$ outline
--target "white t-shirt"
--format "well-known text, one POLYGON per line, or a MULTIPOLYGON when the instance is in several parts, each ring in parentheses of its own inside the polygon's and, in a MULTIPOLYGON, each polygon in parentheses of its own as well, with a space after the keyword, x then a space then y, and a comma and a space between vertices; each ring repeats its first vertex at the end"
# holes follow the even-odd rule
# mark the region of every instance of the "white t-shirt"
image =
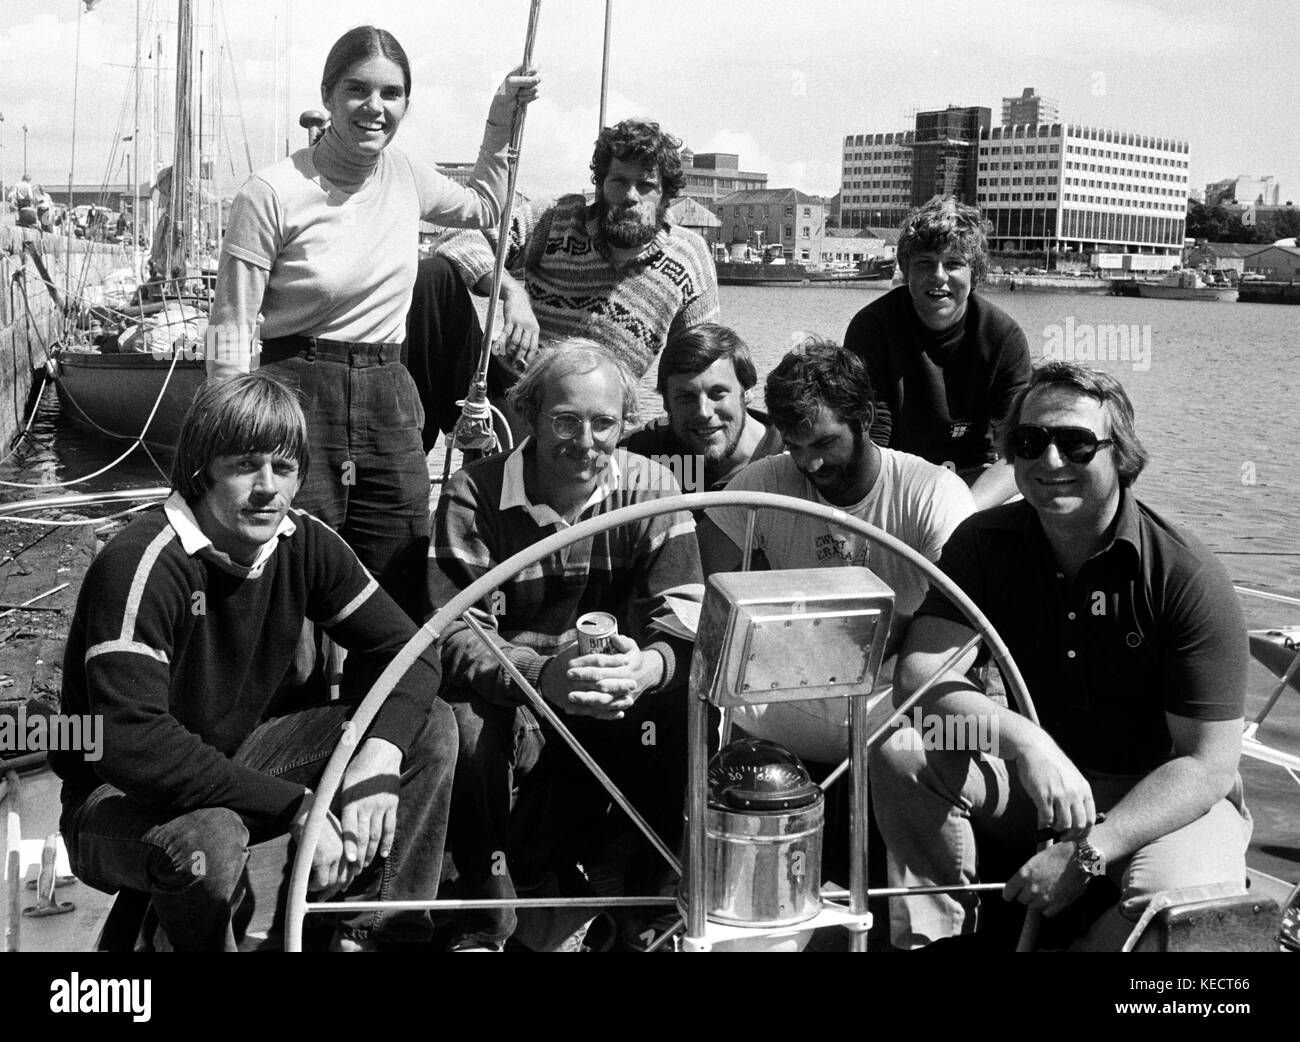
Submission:
MULTIPOLYGON (((956 526, 976 509, 969 489, 956 474, 912 454, 880 448, 881 469, 873 488, 858 504, 837 508, 888 533, 934 562, 956 526)), ((754 548, 762 549, 772 569, 866 566, 895 591, 895 616, 912 616, 926 594, 929 583, 918 569, 861 536, 822 519, 781 511, 759 509, 755 517, 754 548)), ((847 699, 765 704, 735 710, 735 722, 751 735, 775 741, 801 757, 822 762, 836 762, 847 755, 847 699)), ((744 468, 730 483, 727 491, 753 491, 787 495, 831 506, 786 454, 761 459, 744 468)), ((749 509, 742 507, 709 508, 706 516, 738 546, 743 546, 749 509)), ((882 667, 881 682, 890 679, 882 667)))

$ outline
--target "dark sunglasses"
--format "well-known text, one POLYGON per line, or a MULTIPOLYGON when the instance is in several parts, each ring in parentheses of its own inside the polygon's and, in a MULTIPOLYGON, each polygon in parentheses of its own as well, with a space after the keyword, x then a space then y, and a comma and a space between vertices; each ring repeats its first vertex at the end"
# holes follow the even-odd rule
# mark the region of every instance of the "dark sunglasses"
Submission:
POLYGON ((1050 444, 1056 444, 1063 457, 1076 464, 1089 464, 1100 449, 1113 444, 1112 439, 1098 439, 1092 431, 1081 427, 1046 427, 1022 423, 1011 431, 1010 445, 1015 457, 1030 460, 1039 458, 1050 444))

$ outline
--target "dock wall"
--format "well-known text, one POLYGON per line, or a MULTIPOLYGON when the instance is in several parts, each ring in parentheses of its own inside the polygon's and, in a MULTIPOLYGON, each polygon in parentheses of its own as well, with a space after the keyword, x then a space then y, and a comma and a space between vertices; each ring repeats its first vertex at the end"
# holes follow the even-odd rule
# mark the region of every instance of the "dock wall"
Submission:
MULTIPOLYGON (((102 284, 109 272, 129 264, 128 250, 124 247, 48 234, 6 223, 0 225, 0 452, 6 451, 11 440, 25 422, 24 410, 33 384, 33 371, 43 367, 50 348, 61 336, 61 321, 50 294, 25 246, 28 242, 40 254, 59 294, 64 297, 70 287, 73 294, 102 284)), ((2 214, 0 218, 11 219, 11 214, 2 214)))

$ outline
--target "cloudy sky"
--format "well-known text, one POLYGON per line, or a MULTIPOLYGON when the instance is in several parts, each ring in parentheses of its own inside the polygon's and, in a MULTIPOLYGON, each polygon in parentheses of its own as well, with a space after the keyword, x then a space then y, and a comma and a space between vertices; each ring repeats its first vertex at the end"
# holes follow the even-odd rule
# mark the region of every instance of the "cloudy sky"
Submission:
MULTIPOLYGON (((954 104, 989 105, 997 119, 1002 98, 1030 85, 1060 102, 1065 120, 1190 140, 1192 185, 1241 173, 1275 175, 1286 198, 1300 199, 1300 79, 1294 51, 1300 8, 1289 0, 1151 0, 1099 0, 934 2, 930 0, 713 0, 615 0, 608 121, 636 114, 654 117, 696 151, 737 152, 743 169, 767 171, 770 184, 829 194, 838 190, 840 142, 847 133, 906 129, 915 110, 954 104)), ((222 66, 223 177, 236 185, 254 168, 303 143, 296 115, 319 104, 319 68, 338 34, 370 18, 394 32, 411 57, 414 79, 411 112, 397 139, 406 150, 436 161, 472 160, 491 90, 522 52, 528 8, 527 0, 392 0, 374 7, 340 0, 193 0, 206 69, 222 66)), ((173 67, 175 0, 102 0, 87 14, 80 0, 0 0, 1 172, 13 181, 22 167, 24 123, 31 175, 48 185, 126 179, 125 146, 113 142, 131 132, 137 7, 147 25, 156 7, 162 20, 164 77, 173 67)), ((545 78, 543 99, 530 109, 521 172, 521 186, 535 193, 581 189, 597 126, 604 0, 543 0, 536 55, 545 78)), ((146 73, 141 166, 148 169, 148 112, 154 77, 146 73)), ((145 39, 145 64, 153 70, 156 47, 145 39)))

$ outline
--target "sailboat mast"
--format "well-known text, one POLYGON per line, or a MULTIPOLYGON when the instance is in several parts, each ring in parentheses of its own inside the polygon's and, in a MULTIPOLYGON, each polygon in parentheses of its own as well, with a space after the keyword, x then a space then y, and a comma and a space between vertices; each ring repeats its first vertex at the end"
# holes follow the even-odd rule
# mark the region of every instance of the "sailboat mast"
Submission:
POLYGON ((273 94, 271 140, 270 152, 271 156, 271 161, 275 161, 279 134, 280 104, 278 59, 279 45, 279 17, 278 12, 273 16, 272 47, 272 72, 273 94))
POLYGON ((170 278, 183 273, 186 261, 186 247, 192 212, 191 199, 193 132, 191 107, 192 97, 192 71, 191 66, 193 31, 191 0, 178 0, 178 31, 174 152, 170 206, 170 225, 166 253, 166 277, 170 278))
POLYGON ((291 46, 290 42, 292 38, 292 0, 286 0, 285 61, 285 114, 284 156, 288 157, 291 153, 290 139, 291 125, 290 113, 292 104, 291 81, 291 46))
MULTIPOLYGON (((161 99, 161 62, 162 38, 159 29, 159 13, 156 7, 151 10, 152 18, 151 30, 154 62, 153 106, 151 118, 152 130, 150 137, 150 180, 152 185, 159 173, 159 143, 162 132, 161 99)), ((156 229, 161 215, 155 209, 153 190, 151 186, 146 226, 151 229, 156 229)))
POLYGON ((214 233, 212 237, 219 246, 224 235, 222 204, 222 150, 225 137, 224 108, 222 86, 222 54, 224 49, 219 37, 216 22, 216 13, 214 7, 211 31, 211 45, 217 59, 212 74, 212 89, 215 108, 215 119, 212 149, 211 189, 213 194, 214 218, 213 223, 214 233))
POLYGON ((131 179, 132 235, 131 253, 135 277, 139 279, 141 274, 139 266, 139 242, 140 194, 139 189, 140 175, 139 162, 140 158, 139 141, 140 132, 141 76, 142 69, 141 60, 142 27, 141 22, 141 0, 136 0, 135 9, 136 23, 135 32, 134 85, 134 107, 132 141, 133 161, 132 165, 133 175, 131 179))
POLYGON ((199 234, 203 234, 203 227, 206 220, 203 189, 204 173, 204 51, 200 48, 197 55, 196 103, 197 107, 196 141, 197 165, 195 181, 196 185, 196 202, 194 222, 199 230, 199 234))
POLYGON ((610 45, 611 40, 612 0, 605 0, 604 36, 598 124, 597 135, 604 129, 606 116, 606 105, 608 90, 610 45))

